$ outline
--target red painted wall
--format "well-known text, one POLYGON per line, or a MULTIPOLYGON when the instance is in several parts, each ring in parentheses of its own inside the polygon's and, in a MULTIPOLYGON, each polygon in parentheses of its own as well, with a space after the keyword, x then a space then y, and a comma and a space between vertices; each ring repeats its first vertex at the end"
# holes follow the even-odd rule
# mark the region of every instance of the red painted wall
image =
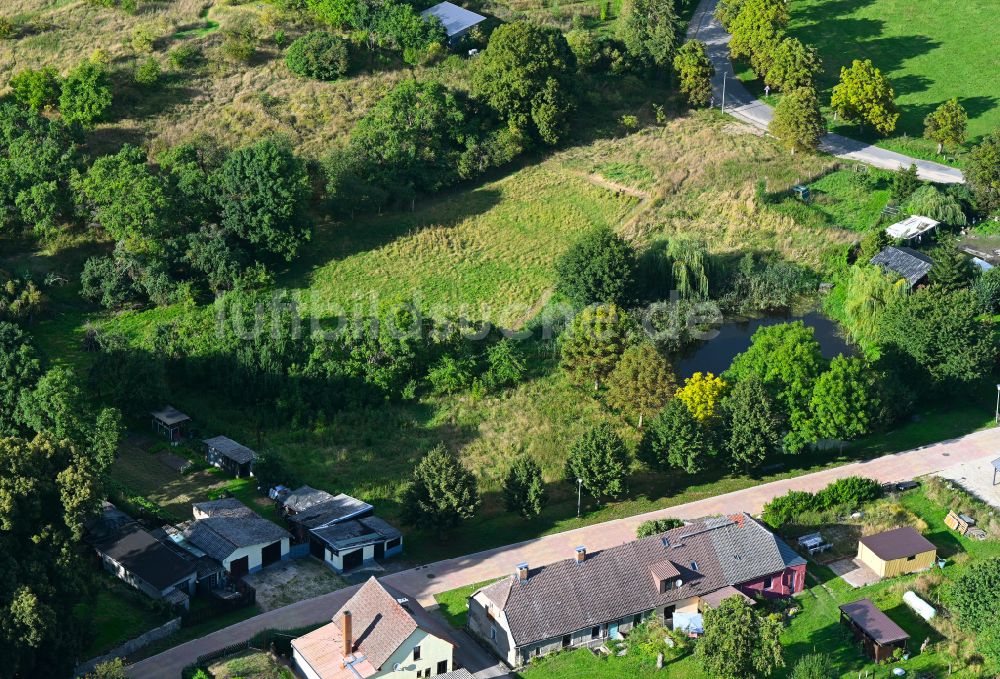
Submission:
POLYGON ((767 597, 786 597, 803 590, 806 572, 806 564, 788 567, 783 571, 758 579, 739 584, 737 588, 750 596, 759 595, 767 597))

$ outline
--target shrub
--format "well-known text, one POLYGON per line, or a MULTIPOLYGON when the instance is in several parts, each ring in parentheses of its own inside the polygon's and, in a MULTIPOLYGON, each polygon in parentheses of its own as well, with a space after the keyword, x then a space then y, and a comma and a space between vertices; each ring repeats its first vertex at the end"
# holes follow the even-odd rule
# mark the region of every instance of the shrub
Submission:
POLYGON ((0 39, 7 39, 13 37, 15 33, 15 24, 8 18, 0 15, 0 39))
POLYGON ((10 80, 10 85, 15 99, 35 111, 55 106, 59 99, 61 86, 58 74, 53 67, 44 67, 38 70, 26 69, 15 74, 10 80))
POLYGON ((995 624, 997 610, 1000 609, 1000 559, 994 558, 973 563, 955 579, 948 592, 948 598, 952 612, 956 615, 959 627, 966 630, 980 633, 995 624))
POLYGON ((808 492, 791 490, 784 496, 776 497, 764 505, 762 517, 767 524, 776 529, 789 523, 803 513, 812 510, 814 506, 814 495, 808 492))
POLYGON ((63 82, 59 102, 59 107, 64 120, 80 123, 86 127, 101 119, 112 102, 112 90, 107 66, 100 62, 89 60, 80 64, 69 73, 63 82))
POLYGON ((151 87, 157 84, 161 75, 161 68, 157 60, 152 57, 150 57, 139 63, 135 70, 134 77, 136 83, 145 87, 151 87))
POLYGON ((858 508, 881 497, 882 492, 880 483, 873 479, 853 476, 836 480, 816 494, 816 509, 826 509, 834 507, 843 507, 858 508))
POLYGON ((200 48, 192 44, 182 44, 170 50, 168 56, 172 65, 176 68, 181 69, 190 67, 199 61, 202 55, 200 48))
POLYGON ((348 52, 345 41, 324 31, 313 31, 295 40, 286 51, 285 60, 289 70, 298 75, 324 81, 335 80, 346 73, 348 66, 348 52))
POLYGON ((669 530, 683 526, 685 524, 680 519, 672 518, 666 518, 662 519, 656 519, 644 521, 637 527, 636 536, 639 539, 663 533, 669 530))
POLYGON ((471 383, 474 377, 473 373, 475 366, 474 361, 468 358, 458 358, 451 356, 443 356, 431 369, 428 374, 428 380, 437 394, 450 394, 467 388, 471 383))

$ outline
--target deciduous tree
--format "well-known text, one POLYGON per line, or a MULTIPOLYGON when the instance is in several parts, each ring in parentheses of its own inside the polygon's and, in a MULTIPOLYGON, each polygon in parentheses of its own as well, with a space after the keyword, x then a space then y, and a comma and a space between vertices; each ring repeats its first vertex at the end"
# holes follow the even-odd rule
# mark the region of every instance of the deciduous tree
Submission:
POLYGON ((603 303, 626 304, 633 299, 636 263, 634 251, 629 244, 607 227, 594 228, 572 245, 559 259, 556 264, 557 290, 568 297, 573 304, 579 307, 603 303))
POLYGON ((908 285, 905 279, 900 278, 896 275, 887 275, 880 267, 861 263, 851 268, 847 278, 844 306, 847 330, 855 340, 864 347, 871 349, 879 335, 882 315, 888 307, 898 299, 904 298, 908 291, 908 285))
POLYGON ((734 385, 721 404, 726 421, 726 430, 725 449, 728 454, 730 466, 747 473, 781 450, 781 435, 772 400, 757 376, 749 376, 734 385))
POLYGON ((777 668, 784 666, 783 651, 780 641, 781 623, 765 614, 756 612, 745 598, 733 596, 725 599, 717 607, 708 609, 704 614, 704 634, 699 641, 695 654, 708 675, 718 679, 753 679, 769 675, 777 668))
POLYGON ((790 37, 784 37, 774 50, 770 66, 765 76, 765 82, 772 87, 785 91, 789 91, 804 87, 813 88, 815 76, 822 71, 822 63, 815 49, 804 44, 796 38, 790 37))
POLYGON ((674 398, 649 422, 639 447, 639 459, 652 469, 663 471, 673 468, 681 469, 690 474, 696 473, 705 469, 714 451, 711 434, 694 416, 682 400, 674 398))
POLYGON ((952 98, 941 105, 926 117, 924 121, 925 128, 924 133, 925 138, 935 141, 938 145, 937 153, 941 154, 945 145, 955 147, 961 146, 965 140, 968 117, 966 112, 956 99, 952 98))
POLYGON ((708 105, 712 97, 712 88, 711 79, 715 73, 714 67, 708 58, 704 43, 693 39, 685 42, 674 57, 673 66, 679 80, 679 87, 691 106, 700 107, 708 105))
POLYGON ((39 69, 25 69, 15 74, 10 80, 10 85, 15 100, 27 106, 33 111, 38 112, 55 106, 59 100, 61 88, 61 82, 57 71, 51 67, 43 67, 39 69))
POLYGON ((714 419, 718 413, 719 404, 727 382, 711 373, 696 372, 690 377, 685 379, 684 384, 676 393, 676 397, 684 403, 698 422, 704 423, 714 419))
POLYGON ((608 378, 608 402, 613 408, 638 415, 638 427, 641 428, 645 417, 661 409, 676 391, 676 380, 669 362, 664 359, 652 344, 646 342, 628 347, 608 378))
POLYGON ((403 519, 409 524, 444 534, 454 528, 463 519, 473 518, 480 505, 480 498, 475 477, 463 466, 459 460, 441 444, 428 452, 420 461, 414 471, 411 481, 404 494, 403 501, 403 519))
POLYGON ((327 81, 335 80, 346 73, 348 65, 348 51, 345 41, 338 37, 324 31, 312 31, 292 42, 285 54, 285 62, 290 71, 298 75, 318 80, 327 81))
POLYGON ((867 123, 882 135, 888 135, 894 131, 899 114, 894 101, 895 94, 891 85, 879 69, 875 68, 870 60, 863 61, 855 59, 850 67, 842 67, 839 82, 833 89, 831 105, 837 114, 847 120, 854 121, 860 124, 867 123))
POLYGON ((22 394, 33 389, 40 375, 40 366, 34 346, 29 335, 18 326, 7 322, 0 322, 0 437, 17 435, 24 418, 21 401, 22 394))
POLYGON ((820 438, 837 439, 854 439, 870 432, 881 407, 877 382, 877 374, 863 359, 838 356, 831 363, 829 369, 819 376, 815 384, 809 406, 809 416, 801 426, 801 442, 814 442, 820 438))
POLYGON ((747 0, 741 4, 739 12, 728 28, 732 36, 729 47, 732 57, 748 59, 757 74, 763 76, 770 70, 776 51, 783 37, 783 30, 790 19, 786 3, 781 0, 747 0))
POLYGON ((902 207, 903 211, 913 215, 922 215, 946 224, 956 226, 966 226, 967 219, 961 205, 953 196, 939 190, 934 186, 930 184, 918 187, 910 196, 902 207))
POLYGON ((981 212, 987 214, 1000 213, 1000 131, 995 131, 973 148, 966 165, 965 176, 974 197, 977 209, 981 212))
POLYGON ((773 118, 768 126, 768 131, 782 142, 793 154, 797 151, 811 151, 817 147, 820 139, 825 132, 825 121, 819 109, 819 103, 814 89, 810 87, 801 87, 785 93, 775 108, 773 118))
POLYGON ((618 499, 628 493, 628 478, 631 472, 632 456, 621 437, 609 423, 602 423, 588 430, 572 444, 565 468, 565 478, 575 484, 579 478, 583 487, 598 501, 608 498, 618 499))
POLYGON ((59 101, 59 109, 63 119, 69 122, 77 122, 84 126, 88 127, 101 120, 112 103, 113 98, 107 65, 97 61, 89 60, 81 63, 69 72, 62 83, 59 101))
POLYGON ((610 374, 628 346, 628 320, 624 312, 614 304, 588 306, 575 316, 570 326, 561 337, 561 365, 578 384, 593 383, 595 390, 599 389, 601 381, 610 374))
POLYGON ((684 525, 683 521, 673 518, 667 518, 663 519, 653 519, 642 522, 636 529, 636 538, 640 539, 663 533, 674 528, 680 527, 684 525))

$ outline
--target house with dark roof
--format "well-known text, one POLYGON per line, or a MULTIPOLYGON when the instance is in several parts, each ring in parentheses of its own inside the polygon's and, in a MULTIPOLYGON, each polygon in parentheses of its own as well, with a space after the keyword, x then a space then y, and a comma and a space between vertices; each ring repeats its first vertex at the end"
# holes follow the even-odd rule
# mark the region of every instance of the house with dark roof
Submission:
POLYGON ((857 559, 870 568, 880 577, 892 577, 928 569, 932 567, 936 560, 936 547, 912 527, 907 526, 860 538, 857 559))
POLYGON ((276 524, 262 517, 234 498, 227 498, 193 505, 194 520, 182 529, 183 539, 220 563, 233 580, 287 558, 290 549, 291 535, 276 524))
POLYGON ((533 658, 566 648, 598 646, 629 631, 648 617, 657 616, 669 627, 681 627, 697 634, 703 611, 730 596, 786 597, 803 590, 806 562, 774 534, 745 513, 731 516, 704 518, 657 535, 589 554, 580 546, 572 557, 537 569, 521 563, 514 574, 474 592, 469 601, 468 628, 511 667, 519 667, 533 658))
POLYGON ((298 543, 309 540, 311 530, 358 518, 372 516, 374 509, 371 505, 351 496, 344 494, 333 495, 325 491, 315 489, 308 486, 303 486, 289 493, 281 504, 289 529, 298 543))
POLYGON ((254 451, 225 436, 218 436, 213 438, 202 440, 205 447, 206 462, 227 472, 238 478, 252 476, 252 463, 256 455, 254 451))
POLYGON ((446 677, 453 671, 455 642, 445 624, 425 611, 415 600, 371 577, 335 614, 332 622, 291 642, 293 663, 299 674, 309 679, 367 679, 389 675, 411 677, 446 677))
POLYGON ((189 594, 193 594, 196 578, 196 567, 193 559, 187 559, 171 550, 147 531, 131 517, 117 509, 113 504, 105 502, 100 516, 88 522, 86 529, 86 540, 95 550, 107 571, 154 599, 171 601, 187 608, 189 594))
POLYGON ((876 607, 870 599, 867 598, 839 606, 841 623, 847 625, 859 641, 866 655, 876 662, 892 659, 894 651, 898 648, 905 651, 909 635, 882 611, 876 607))
POLYGON ((311 552, 313 545, 319 544, 322 549, 322 557, 326 564, 338 572, 348 571, 358 567, 396 555, 402 551, 402 535, 400 531, 379 517, 370 516, 336 523, 311 530, 311 552))
POLYGON ((933 265, 933 261, 930 257, 908 247, 886 246, 870 260, 871 264, 879 266, 886 272, 898 275, 901 279, 905 279, 910 289, 925 281, 933 265))

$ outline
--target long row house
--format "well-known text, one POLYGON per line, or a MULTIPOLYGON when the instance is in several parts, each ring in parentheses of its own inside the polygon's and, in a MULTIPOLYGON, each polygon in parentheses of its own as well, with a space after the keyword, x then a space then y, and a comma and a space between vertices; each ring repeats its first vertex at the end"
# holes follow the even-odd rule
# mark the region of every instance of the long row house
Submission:
POLYGON ((703 518, 665 533, 589 554, 584 546, 578 547, 570 558, 537 569, 521 563, 512 575, 476 591, 469 599, 468 629, 509 665, 518 668, 536 657, 563 649, 601 646, 609 639, 617 639, 649 617, 657 616, 670 628, 684 630, 695 636, 703 631, 702 613, 729 597, 787 597, 803 589, 807 562, 761 524, 745 513, 726 517, 703 518))

